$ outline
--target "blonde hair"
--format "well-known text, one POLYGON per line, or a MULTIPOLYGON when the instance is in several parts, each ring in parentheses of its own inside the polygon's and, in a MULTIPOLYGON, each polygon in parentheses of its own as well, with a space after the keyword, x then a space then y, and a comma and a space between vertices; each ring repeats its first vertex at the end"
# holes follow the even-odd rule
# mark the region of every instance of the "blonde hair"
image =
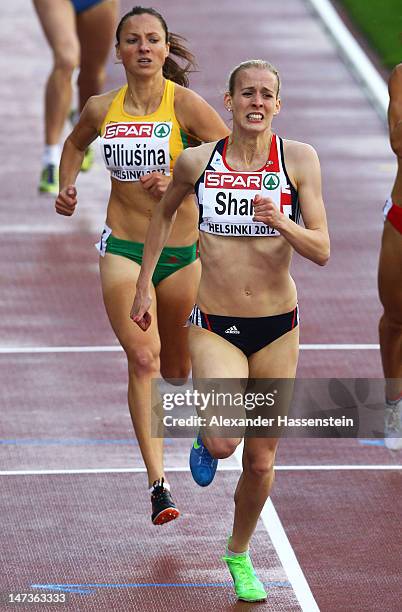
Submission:
POLYGON ((227 89, 231 96, 233 95, 235 87, 235 83, 237 75, 241 70, 252 68, 257 68, 268 71, 275 75, 277 80, 277 97, 279 96, 280 88, 280 76, 278 71, 275 66, 268 62, 264 60, 258 59, 254 59, 245 61, 236 66, 232 71, 229 76, 227 89))

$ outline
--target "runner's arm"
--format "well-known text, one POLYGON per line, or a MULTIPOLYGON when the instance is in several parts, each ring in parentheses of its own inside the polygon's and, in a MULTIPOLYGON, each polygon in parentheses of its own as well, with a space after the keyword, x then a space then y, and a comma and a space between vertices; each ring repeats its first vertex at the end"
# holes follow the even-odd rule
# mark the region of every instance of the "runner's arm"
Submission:
POLYGON ((130 316, 145 332, 151 321, 148 310, 151 303, 150 292, 150 287, 153 273, 162 250, 168 239, 176 216, 176 212, 186 195, 193 190, 194 184, 188 181, 193 171, 188 158, 191 156, 191 150, 187 150, 180 155, 176 162, 174 176, 160 202, 153 214, 148 230, 145 242, 141 269, 136 286, 136 294, 130 316))
POLYGON ((64 143, 60 165, 60 189, 68 185, 74 184, 78 175, 85 152, 88 146, 96 139, 99 134, 100 125, 104 115, 99 100, 99 96, 94 96, 89 98, 81 114, 78 122, 64 143))
POLYGON ((60 162, 59 179, 59 193, 55 202, 55 208, 57 213, 65 216, 70 216, 74 213, 77 202, 77 191, 75 184, 78 173, 79 173, 86 149, 93 140, 97 137, 101 122, 99 101, 99 97, 92 97, 87 102, 81 114, 78 122, 71 133, 65 141, 60 162))
POLYGON ((392 71, 389 81, 389 90, 390 100, 388 110, 388 119, 390 139, 391 148, 398 157, 402 159, 402 64, 398 64, 392 71))
POLYGON ((195 92, 189 89, 181 88, 177 104, 175 108, 176 115, 179 122, 183 129, 190 135, 203 142, 211 142, 219 140, 229 135, 230 131, 228 127, 214 108, 195 92))
POLYGON ((321 175, 318 157, 314 149, 308 145, 300 143, 294 143, 292 157, 292 164, 297 170, 296 176, 298 193, 302 217, 305 227, 300 226, 278 210, 270 198, 263 198, 256 196, 254 205, 255 215, 254 220, 264 222, 278 230, 299 254, 322 266, 326 264, 329 258, 330 250, 330 244, 325 210, 321 192, 321 175))

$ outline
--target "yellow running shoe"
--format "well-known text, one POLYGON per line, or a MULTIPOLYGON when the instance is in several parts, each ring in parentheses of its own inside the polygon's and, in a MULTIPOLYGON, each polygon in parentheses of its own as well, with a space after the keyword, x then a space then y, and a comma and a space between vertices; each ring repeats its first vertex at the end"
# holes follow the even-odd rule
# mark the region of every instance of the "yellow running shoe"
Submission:
POLYGON ((59 170, 57 165, 51 164, 47 164, 43 169, 41 174, 39 186, 38 188, 40 193, 48 193, 57 195, 59 192, 59 170))

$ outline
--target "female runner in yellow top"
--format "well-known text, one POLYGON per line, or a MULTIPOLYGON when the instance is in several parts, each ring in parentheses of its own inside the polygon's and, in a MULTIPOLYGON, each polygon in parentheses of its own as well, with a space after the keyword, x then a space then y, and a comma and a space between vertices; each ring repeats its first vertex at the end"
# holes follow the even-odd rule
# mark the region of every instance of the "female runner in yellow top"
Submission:
POLYGON ((185 323, 194 302, 200 276, 200 264, 196 256, 197 228, 196 206, 180 206, 169 242, 162 254, 153 278, 153 303, 152 316, 155 322, 145 333, 132 324, 128 315, 134 297, 136 281, 139 274, 144 240, 154 210, 170 182, 175 159, 182 150, 203 141, 212 141, 225 136, 229 131, 216 112, 199 96, 187 88, 187 74, 195 59, 183 45, 180 37, 169 33, 163 17, 152 8, 135 7, 121 19, 116 32, 116 55, 125 68, 127 84, 119 90, 90 98, 83 111, 79 122, 65 142, 60 169, 60 192, 56 200, 56 211, 63 215, 73 215, 77 202, 76 180, 85 150, 100 134, 103 159, 111 174, 111 191, 104 230, 97 246, 100 252, 100 270, 104 302, 111 325, 127 355, 129 380, 128 401, 133 424, 147 471, 152 495, 152 522, 159 525, 175 518, 179 513, 171 497, 163 470, 163 439, 151 438, 151 380, 160 374, 166 379, 186 379, 191 368, 185 323), (174 55, 186 61, 184 69, 173 59, 174 55))

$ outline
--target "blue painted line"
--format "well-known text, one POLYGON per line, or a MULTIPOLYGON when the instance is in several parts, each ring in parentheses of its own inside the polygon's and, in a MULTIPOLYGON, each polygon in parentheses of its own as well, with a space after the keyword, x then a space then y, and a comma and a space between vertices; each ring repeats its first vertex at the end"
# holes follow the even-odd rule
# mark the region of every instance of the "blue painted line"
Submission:
MULTIPOLYGON (((108 588, 110 589, 148 588, 228 588, 233 586, 233 582, 213 583, 206 583, 126 583, 118 584, 114 583, 109 584, 105 583, 83 584, 32 584, 30 588, 53 590, 62 592, 88 595, 96 593, 96 589, 101 589, 108 588)), ((292 586, 289 581, 271 581, 264 583, 264 586, 271 588, 279 587, 280 588, 288 588, 292 586)))
POLYGON ((96 590, 92 589, 74 588, 70 588, 65 586, 55 585, 31 585, 31 588, 36 588, 49 590, 58 592, 67 593, 77 594, 88 595, 96 594, 96 590))
MULTIPOLYGON (((22 439, 0 439, 0 445, 29 446, 84 446, 105 445, 126 446, 124 445, 133 446, 138 446, 137 440, 133 438, 127 439, 86 439, 82 438, 64 439, 22 439)), ((171 444, 173 440, 169 439, 165 439, 165 444, 171 444)))
POLYGON ((373 446, 384 447, 385 445, 384 440, 380 439, 360 439, 359 442, 362 445, 373 446))

